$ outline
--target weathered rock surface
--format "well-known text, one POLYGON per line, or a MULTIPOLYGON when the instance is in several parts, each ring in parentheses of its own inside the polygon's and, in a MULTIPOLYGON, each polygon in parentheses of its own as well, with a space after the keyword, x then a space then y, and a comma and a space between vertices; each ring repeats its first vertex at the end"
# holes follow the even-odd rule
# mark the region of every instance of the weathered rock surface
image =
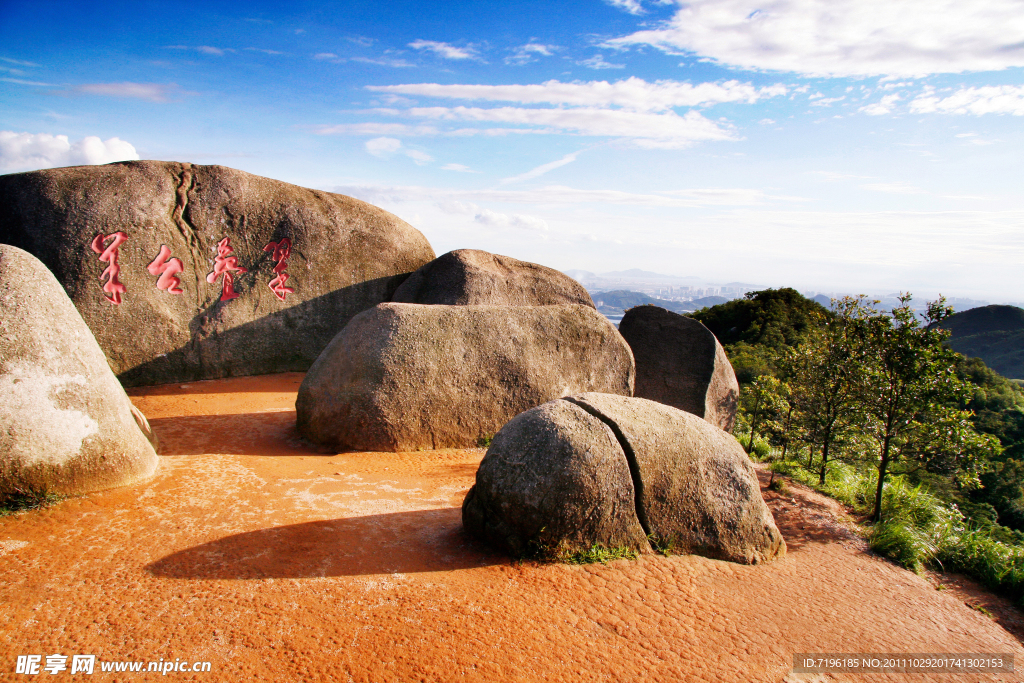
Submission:
POLYGON ((115 373, 126 385, 153 384, 215 377, 305 370, 340 329, 356 314, 390 298, 397 286, 410 273, 435 257, 423 234, 389 213, 350 197, 303 188, 224 167, 140 160, 97 166, 63 168, 0 176, 0 241, 32 252, 54 273, 93 332, 115 373))
POLYGON ((568 276, 551 268, 480 250, 464 249, 446 253, 413 273, 395 292, 392 302, 443 305, 493 305, 522 306, 578 304, 595 308, 593 301, 584 287, 568 276))
POLYGON ((619 330, 630 346, 635 358, 637 375, 634 395, 678 408, 703 418, 712 424, 727 431, 733 429, 739 398, 739 385, 732 367, 723 348, 711 331, 698 321, 656 306, 645 305, 629 309, 620 321, 619 330))
POLYGON ((608 320, 591 308, 578 305, 523 307, 495 306, 445 306, 387 303, 357 315, 330 343, 306 374, 296 404, 298 431, 313 441, 340 449, 391 451, 474 446, 480 437, 492 435, 518 413, 562 395, 591 391, 630 395, 633 382, 633 360, 627 345, 608 320))
POLYGON ((568 401, 555 400, 522 413, 507 423, 495 437, 477 472, 477 481, 463 502, 463 523, 468 532, 477 537, 490 540, 514 556, 547 551, 588 549, 595 544, 649 551, 646 535, 638 521, 634 506, 634 490, 628 464, 612 431, 604 424, 568 401))
POLYGON ((750 564, 770 560, 786 548, 772 516, 762 497, 754 468, 739 442, 728 433, 689 413, 646 399, 588 393, 568 398, 609 425, 616 434, 639 480, 636 510, 645 529, 667 546, 681 552, 750 564))
POLYGON ((0 244, 0 396, 0 498, 31 490, 62 494, 74 494, 131 484, 153 476, 159 459, 142 429, 149 426, 132 404, 108 366, 101 348, 56 279, 38 259, 15 247, 0 244))
POLYGON ((533 547, 572 553, 598 544, 649 551, 648 537, 661 549, 748 564, 762 563, 785 553, 785 544, 761 495, 754 468, 734 437, 689 413, 645 399, 597 393, 586 393, 552 401, 518 416, 499 431, 479 467, 476 482, 463 503, 463 523, 469 533, 519 556, 533 547))

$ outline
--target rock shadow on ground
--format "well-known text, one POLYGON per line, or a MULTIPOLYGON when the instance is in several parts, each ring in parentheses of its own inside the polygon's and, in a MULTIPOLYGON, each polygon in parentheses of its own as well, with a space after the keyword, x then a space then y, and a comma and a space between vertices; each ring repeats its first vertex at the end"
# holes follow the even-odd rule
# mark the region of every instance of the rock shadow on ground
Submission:
POLYGON ((300 523, 236 534, 176 552, 146 566, 146 570, 155 577, 194 580, 222 580, 295 579, 453 571, 508 563, 507 557, 493 552, 467 536, 462 529, 461 508, 442 508, 300 523))

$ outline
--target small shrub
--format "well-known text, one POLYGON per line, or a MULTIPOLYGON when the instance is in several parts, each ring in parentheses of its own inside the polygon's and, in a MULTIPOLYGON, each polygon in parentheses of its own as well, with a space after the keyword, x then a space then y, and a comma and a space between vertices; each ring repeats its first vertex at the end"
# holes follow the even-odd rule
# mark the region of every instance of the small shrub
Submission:
POLYGON ((783 496, 789 496, 790 494, 789 490, 785 482, 782 478, 777 477, 772 480, 768 488, 778 493, 783 496))
POLYGON ((749 449, 750 437, 749 433, 736 435, 736 437, 745 450, 749 450, 750 458, 759 461, 767 459, 771 453, 771 446, 765 439, 759 436, 754 438, 754 444, 753 451, 749 449))
POLYGON ((636 560, 639 552, 625 547, 607 548, 600 544, 595 544, 591 548, 570 553, 562 552, 555 555, 554 561, 570 564, 590 564, 599 562, 605 564, 610 561, 621 559, 636 560))
POLYGON ((900 520, 892 520, 876 525, 869 536, 869 546, 880 554, 892 559, 905 568, 917 573, 921 572, 925 564, 935 556, 937 549, 927 534, 900 520))
POLYGON ((0 516, 12 514, 16 512, 47 507, 63 500, 62 496, 43 490, 29 487, 24 489, 16 489, 12 492, 0 498, 0 516))
POLYGON ((478 437, 477 442, 477 448, 489 448, 493 440, 494 436, 493 434, 491 435, 478 437))

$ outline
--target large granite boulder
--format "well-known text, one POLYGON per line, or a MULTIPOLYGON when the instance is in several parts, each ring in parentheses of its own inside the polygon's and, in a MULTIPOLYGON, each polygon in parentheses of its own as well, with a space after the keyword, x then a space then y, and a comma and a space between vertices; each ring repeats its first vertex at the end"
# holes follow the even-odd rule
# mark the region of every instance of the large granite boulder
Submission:
POLYGON ((153 161, 135 161, 96 166, 62 168, 0 176, 0 241, 32 252, 58 277, 103 349, 112 368, 126 386, 228 376, 305 370, 353 315, 389 299, 404 277, 435 257, 424 235, 390 213, 350 197, 307 189, 224 167, 153 161))
POLYGON ((585 288, 567 275, 551 268, 480 250, 464 249, 446 253, 413 273, 394 293, 392 302, 443 305, 495 305, 522 306, 578 304, 595 308, 594 303, 585 288))
POLYGON ((477 472, 476 483, 463 502, 463 525, 472 535, 490 540, 514 556, 549 555, 591 548, 594 544, 649 552, 650 547, 635 510, 635 493, 628 463, 611 429, 581 408, 565 400, 555 400, 519 414, 499 430, 477 472))
POLYGON ((733 429, 739 398, 739 385, 732 367, 724 350, 713 333, 698 321, 653 305, 644 305, 629 309, 620 321, 619 330, 630 346, 635 358, 637 375, 634 395, 678 408, 703 418, 710 423, 727 431, 733 429))
POLYGON ((12 246, 0 245, 0 396, 0 500, 19 493, 38 492, 74 494, 131 484, 153 476, 159 459, 145 433, 149 425, 132 404, 108 366, 104 354, 74 306, 50 271, 32 255, 12 246))
POLYGON ((339 449, 393 451, 474 446, 481 437, 491 436, 518 413, 562 395, 591 391, 631 395, 633 380, 633 360, 627 345, 608 320, 591 308, 578 305, 523 307, 495 306, 441 306, 387 303, 357 315, 330 343, 306 374, 296 401, 298 429, 308 439, 339 449))
POLYGON ((650 551, 649 540, 658 550, 699 555, 746 564, 766 562, 785 553, 785 544, 762 497, 753 467, 739 443, 729 434, 686 412, 645 399, 596 393, 587 393, 552 401, 515 417, 496 435, 479 468, 476 479, 463 504, 463 523, 468 533, 519 556, 539 547, 555 556, 589 549, 596 544, 650 551))

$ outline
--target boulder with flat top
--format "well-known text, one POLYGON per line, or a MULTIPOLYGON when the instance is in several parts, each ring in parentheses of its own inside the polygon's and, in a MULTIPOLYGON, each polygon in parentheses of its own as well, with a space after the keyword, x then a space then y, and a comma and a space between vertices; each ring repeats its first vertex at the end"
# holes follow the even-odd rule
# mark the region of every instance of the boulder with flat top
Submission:
POLYGON ((490 437, 518 413, 563 395, 591 391, 630 395, 633 382, 633 359, 627 345, 609 321, 592 308, 575 304, 544 306, 451 306, 387 303, 359 314, 335 337, 305 375, 296 403, 298 429, 307 439, 339 449, 374 451, 398 451, 475 446, 480 438, 490 437))

